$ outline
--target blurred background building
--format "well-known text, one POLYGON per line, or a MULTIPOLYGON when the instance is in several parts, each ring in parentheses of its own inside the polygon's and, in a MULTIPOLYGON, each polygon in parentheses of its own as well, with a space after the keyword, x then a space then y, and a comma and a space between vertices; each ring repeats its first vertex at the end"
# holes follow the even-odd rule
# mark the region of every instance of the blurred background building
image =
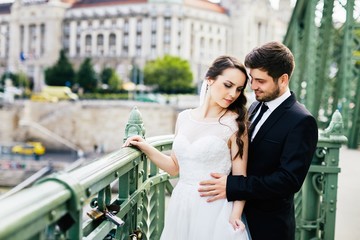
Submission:
POLYGON ((95 70, 99 72, 106 67, 114 68, 122 79, 129 82, 129 73, 133 67, 142 68, 146 62, 166 54, 178 56, 189 61, 193 72, 194 84, 202 80, 208 66, 215 57, 222 54, 231 54, 243 60, 246 53, 256 46, 271 40, 282 40, 292 11, 291 0, 278 0, 279 7, 274 7, 269 0, 223 0, 218 3, 202 0, 17 0, 12 2, 0 4, 0 74, 7 72, 24 72, 33 82, 33 91, 39 91, 44 85, 44 70, 55 63, 59 56, 60 50, 64 49, 68 57, 76 69, 86 57, 91 57, 95 70))

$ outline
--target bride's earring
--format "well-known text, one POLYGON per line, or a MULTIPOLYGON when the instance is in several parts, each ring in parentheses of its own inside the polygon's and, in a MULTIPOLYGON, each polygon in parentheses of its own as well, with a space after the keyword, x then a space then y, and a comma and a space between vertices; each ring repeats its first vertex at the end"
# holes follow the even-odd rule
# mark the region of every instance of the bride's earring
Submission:
POLYGON ((208 79, 207 82, 206 88, 206 92, 209 97, 211 96, 211 86, 213 83, 214 82, 210 79, 208 79))
POLYGON ((207 86, 207 91, 206 92, 209 97, 211 97, 211 86, 209 83, 207 86))
POLYGON ((211 81, 209 80, 207 80, 206 91, 208 91, 209 90, 211 85, 211 81))

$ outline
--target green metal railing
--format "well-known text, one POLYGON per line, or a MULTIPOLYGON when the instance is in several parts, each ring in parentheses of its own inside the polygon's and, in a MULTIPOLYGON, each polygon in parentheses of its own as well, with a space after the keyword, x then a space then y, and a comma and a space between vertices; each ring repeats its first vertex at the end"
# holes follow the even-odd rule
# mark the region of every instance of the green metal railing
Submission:
POLYGON ((296 208, 296 216, 297 226, 296 239, 306 240, 315 239, 331 240, 335 238, 335 229, 336 209, 337 197, 338 175, 340 173, 339 162, 339 152, 341 145, 347 142, 347 138, 343 134, 343 121, 340 113, 337 110, 333 115, 329 127, 320 132, 319 140, 317 146, 316 152, 313 158, 311 166, 302 188, 297 194, 295 198, 296 208))
MULTIPOLYGON (((0 239, 97 239, 111 238, 118 239, 129 239, 129 235, 133 235, 140 234, 137 230, 141 228, 142 239, 158 239, 164 224, 165 190, 171 193, 172 187, 169 181, 169 175, 165 173, 160 173, 158 168, 147 160, 145 156, 135 149, 124 148, 103 157, 87 165, 68 173, 60 172, 40 180, 33 186, 1 200, 0 205, 3 209, 0 213, 0 239), (123 225, 116 226, 111 220, 117 217, 124 221, 123 225), (118 192, 113 194, 114 183, 118 185, 118 192), (86 213, 90 213, 91 219, 86 213), (105 216, 110 214, 110 218, 105 216)), ((144 130, 140 114, 136 108, 132 112, 126 128, 127 137, 135 134, 144 135, 144 130)), ((152 145, 162 151, 171 150, 173 135, 155 137, 147 139, 152 145)))
MULTIPOLYGON (((33 186, 1 200, 0 223, 0 239, 74 239, 149 239, 154 240, 159 239, 164 223, 165 201, 166 192, 171 193, 173 188, 169 181, 169 175, 161 172, 140 151, 130 148, 124 148, 96 160, 87 165, 69 172, 60 172, 42 179, 33 186), (113 193, 114 186, 119 190, 113 193)), ((337 187, 337 181, 340 170, 338 166, 339 160, 339 150, 342 144, 346 142, 346 138, 342 133, 343 125, 340 113, 336 111, 328 128, 321 132, 316 152, 309 173, 301 190, 296 197, 296 209, 297 231, 296 240, 320 239, 329 240, 334 239, 337 187)), ((136 134, 143 135, 145 131, 139 111, 135 107, 131 112, 129 121, 125 129, 127 137, 136 134)), ((147 140, 155 147, 162 151, 166 152, 172 148, 173 135, 148 138, 147 140)))

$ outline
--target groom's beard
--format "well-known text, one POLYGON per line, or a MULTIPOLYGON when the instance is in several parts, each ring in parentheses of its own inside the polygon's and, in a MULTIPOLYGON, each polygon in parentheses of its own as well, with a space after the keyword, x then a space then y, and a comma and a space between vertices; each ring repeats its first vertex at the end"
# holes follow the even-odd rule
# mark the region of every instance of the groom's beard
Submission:
POLYGON ((268 102, 277 98, 278 96, 279 98, 280 93, 280 89, 279 85, 276 85, 275 89, 271 92, 268 93, 261 96, 259 96, 255 95, 256 100, 260 102, 268 102))

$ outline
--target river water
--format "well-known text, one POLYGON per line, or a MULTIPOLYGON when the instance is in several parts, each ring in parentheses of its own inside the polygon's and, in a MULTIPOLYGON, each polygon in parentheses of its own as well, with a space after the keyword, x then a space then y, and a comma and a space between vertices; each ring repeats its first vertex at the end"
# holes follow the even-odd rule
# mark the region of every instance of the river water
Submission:
POLYGON ((36 159, 32 156, 26 156, 10 154, 6 153, 0 154, 0 195, 5 193, 14 187, 21 182, 25 180, 23 176, 29 177, 42 168, 46 166, 52 165, 54 170, 59 169, 64 169, 60 166, 68 166, 73 162, 77 160, 77 155, 73 152, 47 152, 42 156, 38 159, 36 159))

